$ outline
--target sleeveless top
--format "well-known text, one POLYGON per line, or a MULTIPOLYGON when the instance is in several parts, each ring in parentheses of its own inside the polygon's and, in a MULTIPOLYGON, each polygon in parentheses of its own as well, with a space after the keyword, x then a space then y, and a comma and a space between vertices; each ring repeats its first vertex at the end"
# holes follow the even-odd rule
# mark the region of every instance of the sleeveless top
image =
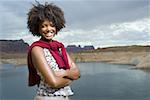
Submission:
MULTIPOLYGON (((40 83, 37 89, 37 95, 44 96, 58 96, 56 95, 61 96, 66 96, 73 95, 74 94, 71 89, 70 86, 66 86, 58 89, 51 88, 48 84, 44 82, 44 79, 40 72, 37 70, 38 73, 40 77, 41 78, 40 83)), ((65 69, 59 69, 58 64, 57 65, 56 61, 52 55, 49 51, 48 49, 44 48, 43 51, 44 49, 44 54, 48 64, 49 64, 52 70, 57 71, 62 71, 65 69)))

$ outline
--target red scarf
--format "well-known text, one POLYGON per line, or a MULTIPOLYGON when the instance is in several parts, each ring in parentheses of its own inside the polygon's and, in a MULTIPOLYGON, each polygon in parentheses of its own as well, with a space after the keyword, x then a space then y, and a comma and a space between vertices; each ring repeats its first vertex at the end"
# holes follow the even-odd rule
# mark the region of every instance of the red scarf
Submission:
POLYGON ((40 40, 35 42, 29 47, 28 58, 28 63, 29 77, 29 81, 28 85, 31 86, 33 86, 37 84, 38 85, 40 81, 40 76, 38 75, 36 70, 34 66, 33 65, 31 55, 31 51, 34 46, 40 46, 40 47, 49 49, 50 52, 56 61, 59 67, 60 68, 67 69, 71 68, 70 67, 68 63, 68 60, 66 52, 66 50, 63 44, 57 41, 52 40, 51 42, 46 42, 42 40, 40 40))

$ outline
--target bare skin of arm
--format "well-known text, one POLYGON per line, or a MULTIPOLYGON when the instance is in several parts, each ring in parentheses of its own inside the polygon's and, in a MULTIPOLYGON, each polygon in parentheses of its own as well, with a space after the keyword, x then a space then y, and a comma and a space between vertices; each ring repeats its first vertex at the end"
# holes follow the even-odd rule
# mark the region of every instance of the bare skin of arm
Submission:
POLYGON ((70 69, 68 69, 62 72, 56 72, 56 75, 61 76, 61 74, 65 75, 64 79, 65 78, 67 78, 73 80, 77 80, 80 76, 80 72, 78 68, 74 62, 70 57, 69 54, 67 54, 68 60, 70 67, 70 69))
POLYGON ((33 46, 31 53, 33 65, 36 66, 36 67, 40 72, 43 76, 45 80, 45 82, 51 86, 53 88, 60 88, 68 85, 71 84, 72 81, 66 78, 63 78, 63 74, 62 73, 61 77, 56 75, 54 72, 49 66, 46 60, 44 55, 43 48, 36 46, 34 48, 33 46))
POLYGON ((66 72, 66 76, 74 80, 76 80, 80 77, 80 73, 79 69, 71 58, 67 52, 68 61, 70 66, 70 69, 67 69, 66 72))

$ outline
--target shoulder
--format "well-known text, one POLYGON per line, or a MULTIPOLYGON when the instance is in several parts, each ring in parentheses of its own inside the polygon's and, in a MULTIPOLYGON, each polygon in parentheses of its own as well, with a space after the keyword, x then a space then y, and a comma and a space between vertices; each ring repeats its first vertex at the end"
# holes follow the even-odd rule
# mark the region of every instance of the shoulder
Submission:
POLYGON ((42 59, 45 59, 45 55, 44 50, 42 47, 36 46, 32 48, 31 53, 32 60, 34 60, 34 62, 42 61, 42 59))
POLYGON ((39 46, 34 46, 31 51, 31 54, 36 54, 43 53, 43 48, 39 46))
POLYGON ((42 44, 40 40, 38 41, 33 42, 30 46, 30 50, 31 52, 36 51, 38 51, 43 50, 43 46, 42 48, 43 42, 42 44))

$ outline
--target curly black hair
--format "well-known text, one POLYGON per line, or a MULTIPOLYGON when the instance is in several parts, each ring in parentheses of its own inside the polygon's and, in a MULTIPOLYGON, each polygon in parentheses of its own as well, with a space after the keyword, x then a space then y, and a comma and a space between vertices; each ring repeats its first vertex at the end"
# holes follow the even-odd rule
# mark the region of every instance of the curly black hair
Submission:
POLYGON ((45 5, 41 4, 38 2, 37 1, 37 5, 33 5, 33 8, 31 9, 30 10, 27 15, 28 15, 27 24, 28 26, 27 27, 31 33, 35 36, 42 36, 39 33, 39 24, 43 22, 43 21, 47 19, 53 23, 53 24, 56 28, 56 30, 57 32, 61 30, 61 29, 65 27, 65 23, 64 12, 61 10, 62 9, 52 3, 48 4, 46 1, 45 5))

